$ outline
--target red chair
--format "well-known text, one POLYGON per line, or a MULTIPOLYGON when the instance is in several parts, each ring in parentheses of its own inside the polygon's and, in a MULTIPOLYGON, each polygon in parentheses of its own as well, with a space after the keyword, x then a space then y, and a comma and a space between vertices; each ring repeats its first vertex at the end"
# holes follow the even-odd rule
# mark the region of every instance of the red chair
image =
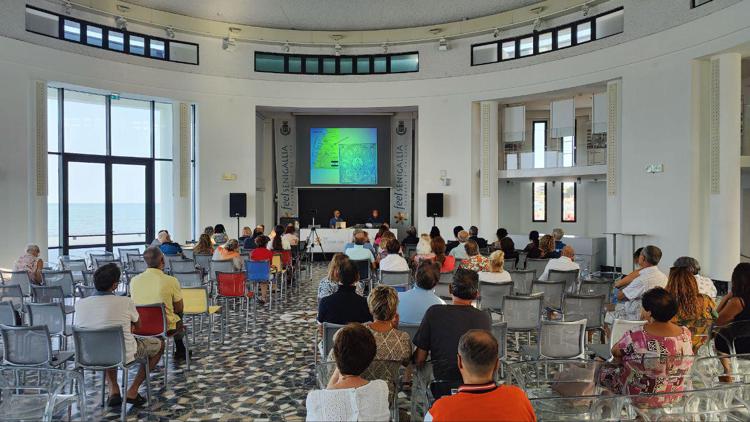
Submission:
POLYGON ((134 335, 140 337, 164 337, 166 342, 164 357, 164 381, 165 389, 168 389, 168 368, 170 339, 173 340, 175 335, 180 333, 184 333, 183 339, 186 348, 187 370, 190 371, 190 354, 186 329, 184 325, 175 330, 168 330, 166 315, 164 304, 153 304, 149 305, 144 305, 136 306, 139 316, 140 326, 137 330, 133 330, 134 335))
POLYGON ((254 297, 253 292, 248 292, 246 282, 246 276, 245 272, 217 272, 217 293, 216 297, 217 303, 224 301, 223 310, 224 308, 223 316, 225 319, 225 326, 227 321, 229 308, 227 302, 231 300, 233 304, 232 309, 236 308, 235 304, 239 299, 240 305, 240 311, 242 311, 242 306, 245 305, 245 331, 247 331, 249 318, 250 298, 254 297))

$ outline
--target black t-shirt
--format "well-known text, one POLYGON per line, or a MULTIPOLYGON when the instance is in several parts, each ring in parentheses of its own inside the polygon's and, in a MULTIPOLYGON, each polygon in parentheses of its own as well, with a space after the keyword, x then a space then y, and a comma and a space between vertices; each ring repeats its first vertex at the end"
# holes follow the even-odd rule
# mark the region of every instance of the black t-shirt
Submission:
POLYGON ((420 239, 416 236, 412 235, 407 235, 409 236, 405 237, 401 243, 404 245, 414 245, 418 244, 419 240, 420 239))
POLYGON ((487 312, 476 309, 472 306, 458 305, 433 305, 427 310, 413 341, 416 347, 429 352, 433 367, 434 376, 436 380, 461 380, 461 376, 457 366, 457 348, 460 337, 470 329, 491 329, 491 317, 487 312))
POLYGON ((483 248, 487 247, 488 243, 486 239, 478 237, 479 236, 472 236, 471 235, 470 240, 474 240, 477 244, 479 248, 483 248))
POLYGON ((342 325, 353 322, 364 323, 373 320, 365 298, 357 294, 354 286, 339 286, 338 290, 333 294, 322 299, 321 300, 318 307, 318 316, 317 318, 319 322, 327 322, 342 325))

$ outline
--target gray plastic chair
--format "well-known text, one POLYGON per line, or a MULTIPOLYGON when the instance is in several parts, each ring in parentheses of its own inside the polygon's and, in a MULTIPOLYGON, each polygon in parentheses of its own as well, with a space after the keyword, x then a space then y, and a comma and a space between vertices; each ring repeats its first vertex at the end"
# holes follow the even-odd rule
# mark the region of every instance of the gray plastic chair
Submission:
POLYGON ((142 254, 138 248, 118 248, 117 250, 119 259, 123 265, 128 265, 129 261, 129 256, 135 255, 139 256, 142 254))
POLYGON ((578 291, 578 284, 579 270, 574 270, 564 271, 551 269, 548 273, 547 281, 565 281, 565 292, 568 293, 573 294, 578 291))
MULTIPOLYGON (((102 371, 102 406, 104 406, 104 400, 106 384, 106 377, 103 371, 110 369, 122 370, 122 384, 120 389, 123 394, 128 388, 128 369, 137 364, 143 365, 145 369, 145 382, 147 390, 147 404, 151 405, 152 401, 150 378, 150 372, 147 358, 136 359, 131 362, 127 362, 124 337, 122 327, 112 327, 101 329, 91 329, 73 328, 73 335, 76 352, 75 359, 76 369, 96 371, 102 371)), ((126 409, 127 402, 123 399, 121 409, 121 420, 126 421, 126 409)))
POLYGON ((439 277, 438 283, 435 287, 435 294, 439 297, 446 300, 452 300, 452 296, 448 287, 452 284, 454 272, 441 272, 439 277))
POLYGON ((532 285, 532 294, 541 294, 544 299, 544 307, 550 310, 560 311, 562 308, 562 303, 565 292, 566 283, 563 281, 534 281, 532 285))
POLYGON ((83 272, 88 270, 85 259, 64 259, 64 257, 60 257, 60 268, 63 270, 71 271, 74 281, 79 282, 83 281, 83 272))
POLYGON ((210 270, 210 264, 212 260, 212 255, 208 254, 193 254, 193 258, 197 267, 201 268, 204 274, 208 274, 210 270))
POLYGON ((87 253, 89 261, 89 268, 96 268, 96 259, 105 260, 114 260, 115 258, 113 253, 111 252, 99 250, 100 251, 92 251, 87 253))
POLYGON ((83 280, 83 284, 87 285, 88 286, 94 286, 94 279, 93 277, 94 271, 84 271, 83 273, 82 271, 83 280))
POLYGON ((84 298, 92 296, 97 292, 96 288, 94 287, 82 285, 77 285, 76 288, 77 296, 80 298, 84 298))
POLYGON ((235 272, 233 260, 210 260, 210 267, 209 278, 214 281, 216 280, 216 272, 228 273, 235 272))
POLYGON ((0 414, 4 421, 37 421, 48 422, 65 420, 67 415, 72 414, 72 405, 76 404, 79 411, 79 420, 84 421, 88 420, 85 403, 85 385, 82 374, 76 371, 46 368, 6 367, 0 369, 0 414))
POLYGON ((518 258, 511 258, 513 259, 508 259, 504 260, 504 270, 508 271, 512 271, 516 270, 518 266, 517 259, 518 258))
POLYGON ((172 275, 179 281, 181 288, 190 288, 203 287, 203 277, 201 271, 197 270, 186 272, 173 272, 172 275))
POLYGON ((379 280, 380 284, 391 286, 397 286, 410 285, 410 271, 384 271, 380 270, 379 273, 379 280))
POLYGON ((605 303, 611 303, 611 299, 613 292, 614 280, 596 280, 582 280, 578 290, 578 294, 584 296, 596 296, 605 295, 605 303))
POLYGON ((509 333, 514 333, 516 342, 516 351, 519 351, 519 338, 518 334, 524 332, 528 334, 528 344, 531 344, 531 333, 537 330, 541 319, 542 305, 542 296, 509 296, 505 298, 504 307, 504 320, 507 321, 507 329, 509 333))
POLYGON ((8 302, 0 301, 0 325, 15 326, 17 325, 16 315, 16 311, 12 303, 8 302))
POLYGON ((543 273, 549 260, 550 259, 539 259, 527 258, 526 263, 525 270, 532 270, 536 271, 536 275, 535 280, 543 273))
POLYGON ((194 259, 193 254, 194 256, 193 252, 192 245, 191 247, 183 249, 183 255, 184 255, 186 259, 194 259))
POLYGON ((590 344, 587 346, 596 356, 608 361, 612 358, 611 349, 622 337, 627 331, 644 325, 648 322, 646 321, 615 319, 611 325, 609 341, 605 344, 590 344))
POLYGON ((0 302, 6 302, 11 303, 15 310, 19 312, 23 312, 23 308, 24 296, 21 287, 18 285, 0 285, 0 302))
POLYGON ((319 361, 324 363, 327 358, 329 352, 333 346, 334 342, 334 336, 337 331, 345 325, 342 325, 325 322, 321 324, 323 334, 322 339, 319 339, 319 330, 316 330, 314 349, 314 358, 316 363, 319 361), (318 361, 317 357, 319 351, 323 354, 318 361))
POLYGON ((57 337, 59 340, 60 350, 67 350, 67 337, 72 335, 72 327, 66 325, 66 320, 63 305, 58 303, 34 303, 26 305, 27 312, 29 316, 30 325, 35 326, 46 326, 51 337, 57 337))
POLYGON ((74 313, 74 306, 64 305, 65 296, 62 287, 58 286, 32 286, 32 303, 59 303, 63 306, 64 314, 70 314, 74 313))
POLYGON ((585 344, 586 320, 565 322, 555 321, 541 321, 538 331, 536 346, 522 346, 520 355, 528 357, 533 360, 540 359, 581 359, 585 358, 585 344))
POLYGON ((419 323, 415 324, 409 323, 399 323, 398 327, 398 331, 399 330, 406 332, 409 336, 410 340, 410 342, 412 342, 418 330, 420 325, 419 323))
POLYGON ((563 305, 562 309, 565 321, 586 319, 587 323, 586 327, 586 331, 599 331, 603 343, 605 338, 604 323, 604 310, 605 296, 594 296, 566 295, 563 301, 563 305))
POLYGON ((170 270, 173 275, 176 273, 180 273, 195 272, 196 270, 196 265, 193 260, 185 259, 181 259, 177 260, 170 260, 170 270))
POLYGON ((164 264, 165 262, 164 271, 166 273, 171 273, 172 269, 172 262, 176 261, 180 261, 184 259, 183 258, 182 255, 178 255, 176 254, 172 255, 164 254, 164 264))
POLYGON ((508 271, 510 275, 513 282, 513 286, 514 294, 519 295, 527 295, 531 294, 533 281, 536 279, 536 270, 516 270, 514 271, 508 271))
POLYGON ((31 287, 32 283, 30 278, 28 272, 24 271, 11 271, 9 272, 3 272, 3 281, 6 286, 11 285, 18 285, 21 289, 24 296, 29 297, 31 294, 31 287))
POLYGON ((18 327, 0 326, 0 330, 3 340, 3 365, 16 366, 53 367, 64 366, 66 362, 72 359, 74 354, 73 352, 53 352, 49 332, 46 325, 40 326, 24 326, 18 327))
POLYGON ((504 321, 497 321, 492 323, 491 330, 492 334, 498 342, 499 346, 498 353, 498 358, 504 361, 507 357, 507 341, 508 323, 504 321))
POLYGON ((134 273, 140 273, 146 270, 148 267, 145 261, 142 257, 138 258, 134 258, 130 263, 130 267, 129 272, 134 273))
POLYGON ((62 271, 42 271, 42 277, 44 286, 50 287, 55 286, 61 286, 65 298, 74 298, 74 288, 75 282, 71 271, 64 270, 62 271))
POLYGON ((492 283, 483 281, 479 281, 479 292, 480 296, 479 305, 479 309, 491 311, 496 313, 503 314, 503 309, 505 297, 512 295, 513 286, 513 282, 499 283, 492 283))

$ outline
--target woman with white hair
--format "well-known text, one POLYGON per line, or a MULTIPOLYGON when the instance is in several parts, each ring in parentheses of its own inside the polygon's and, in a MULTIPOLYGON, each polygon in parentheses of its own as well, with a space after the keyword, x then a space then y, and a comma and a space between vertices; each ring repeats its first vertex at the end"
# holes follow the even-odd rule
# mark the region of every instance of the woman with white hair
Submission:
POLYGON ((478 273, 479 280, 484 282, 497 283, 502 283, 513 282, 509 272, 504 270, 504 263, 505 255, 502 250, 495 250, 489 257, 489 271, 482 271, 478 273))
POLYGON ((562 250, 566 245, 562 240, 562 239, 564 235, 564 231, 560 228, 555 228, 552 232, 552 237, 554 238, 555 244, 555 251, 557 252, 561 252, 562 250))
POLYGON ((24 255, 20 256, 14 265, 14 271, 26 271, 29 275, 31 281, 36 284, 41 284, 42 280, 42 270, 44 266, 43 261, 39 256, 40 254, 40 249, 38 245, 34 244, 29 244, 26 248, 24 255))

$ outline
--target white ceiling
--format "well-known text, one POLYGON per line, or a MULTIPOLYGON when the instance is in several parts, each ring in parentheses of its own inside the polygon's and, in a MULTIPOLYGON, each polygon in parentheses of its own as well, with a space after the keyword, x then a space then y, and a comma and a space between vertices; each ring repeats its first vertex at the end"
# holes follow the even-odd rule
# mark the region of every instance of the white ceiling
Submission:
POLYGON ((199 18, 224 22, 269 28, 332 31, 387 29, 434 25, 491 15, 537 3, 541 0, 122 0, 130 3, 158 10, 199 18))

